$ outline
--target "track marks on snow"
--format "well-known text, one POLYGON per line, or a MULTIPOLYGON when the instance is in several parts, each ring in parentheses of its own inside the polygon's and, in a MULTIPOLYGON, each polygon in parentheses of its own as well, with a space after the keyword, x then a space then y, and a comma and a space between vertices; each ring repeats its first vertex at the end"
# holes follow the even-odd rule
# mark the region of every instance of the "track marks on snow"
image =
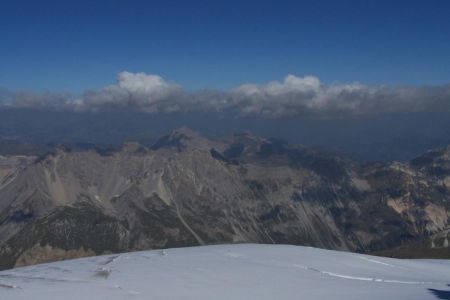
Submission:
POLYGON ((407 281, 390 279, 376 278, 368 277, 364 277, 349 275, 336 273, 317 269, 317 268, 305 266, 297 264, 293 264, 294 267, 299 268, 305 270, 312 271, 326 276, 349 280, 364 281, 384 283, 389 283, 406 284, 415 285, 438 284, 442 284, 442 282, 438 282, 416 281, 407 281))

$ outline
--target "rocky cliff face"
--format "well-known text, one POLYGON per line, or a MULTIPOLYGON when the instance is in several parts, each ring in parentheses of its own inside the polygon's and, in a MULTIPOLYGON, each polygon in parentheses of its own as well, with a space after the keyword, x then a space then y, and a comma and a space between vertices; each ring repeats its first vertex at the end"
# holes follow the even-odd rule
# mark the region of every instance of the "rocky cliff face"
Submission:
POLYGON ((248 134, 236 135, 221 141, 211 141, 183 127, 163 137, 150 148, 137 144, 126 144, 120 150, 104 152, 94 151, 73 152, 61 149, 15 169, 14 176, 0 178, 0 269, 59 259, 114 252, 145 249, 229 242, 285 243, 364 252, 392 251, 387 255, 398 255, 397 249, 415 249, 414 243, 421 242, 426 249, 443 248, 441 256, 449 256, 448 235, 450 216, 450 161, 447 148, 430 152, 408 164, 399 163, 362 165, 345 158, 327 155, 308 148, 290 146, 281 141, 264 139, 248 134))

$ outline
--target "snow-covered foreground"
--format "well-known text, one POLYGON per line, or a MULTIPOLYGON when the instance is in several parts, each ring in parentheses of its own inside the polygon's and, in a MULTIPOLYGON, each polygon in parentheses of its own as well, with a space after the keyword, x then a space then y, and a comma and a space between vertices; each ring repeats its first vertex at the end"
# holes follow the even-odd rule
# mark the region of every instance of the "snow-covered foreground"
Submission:
POLYGON ((375 257, 351 253, 324 250, 306 247, 279 245, 263 245, 244 244, 232 245, 209 246, 138 252, 103 256, 51 263, 9 270, 0 272, 0 299, 66 299, 109 299, 259 299, 347 299, 450 299, 450 261, 442 260, 401 260, 375 257))

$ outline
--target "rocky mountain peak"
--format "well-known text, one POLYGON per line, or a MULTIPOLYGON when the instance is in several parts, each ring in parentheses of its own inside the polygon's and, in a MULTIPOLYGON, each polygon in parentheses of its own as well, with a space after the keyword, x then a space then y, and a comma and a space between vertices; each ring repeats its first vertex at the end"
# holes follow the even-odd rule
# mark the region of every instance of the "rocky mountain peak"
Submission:
POLYGON ((170 133, 164 136, 159 139, 153 144, 151 148, 152 150, 167 149, 174 149, 178 151, 198 149, 205 150, 209 150, 213 148, 220 149, 224 149, 222 143, 210 140, 201 135, 197 132, 187 127, 181 127, 171 131, 170 133))
POLYGON ((172 130, 169 134, 170 135, 174 137, 178 136, 182 136, 189 139, 200 138, 201 138, 201 135, 197 132, 188 127, 184 126, 177 128, 172 130))
POLYGON ((441 148, 427 151, 427 152, 411 161, 411 165, 431 175, 443 178, 450 177, 450 146, 441 148))
POLYGON ((148 148, 141 144, 137 142, 127 142, 123 144, 121 150, 122 153, 133 154, 144 154, 148 152, 149 150, 148 148))

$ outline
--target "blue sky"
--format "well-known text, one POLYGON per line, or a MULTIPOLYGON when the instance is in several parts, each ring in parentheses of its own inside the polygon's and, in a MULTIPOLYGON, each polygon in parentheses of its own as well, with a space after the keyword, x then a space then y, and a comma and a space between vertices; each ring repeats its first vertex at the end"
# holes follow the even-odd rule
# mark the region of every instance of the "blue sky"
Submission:
POLYGON ((188 89, 228 89, 244 83, 260 83, 281 79, 288 74, 318 76, 324 83, 357 81, 370 85, 437 85, 450 83, 450 1, 230 1, 0 1, 0 87, 11 89, 51 90, 80 92, 86 89, 95 89, 115 82, 116 76, 120 71, 142 72, 159 75, 188 89))

